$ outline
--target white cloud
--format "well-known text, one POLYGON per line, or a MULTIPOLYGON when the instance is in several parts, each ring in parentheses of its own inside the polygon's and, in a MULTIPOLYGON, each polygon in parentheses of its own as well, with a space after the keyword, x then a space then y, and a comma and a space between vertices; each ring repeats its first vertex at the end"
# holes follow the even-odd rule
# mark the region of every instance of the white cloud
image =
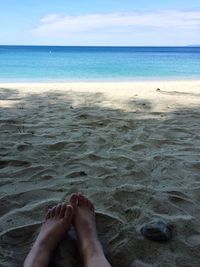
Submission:
POLYGON ((112 42, 112 38, 116 43, 116 38, 121 37, 126 39, 128 43, 136 37, 138 42, 141 40, 141 44, 148 40, 151 36, 158 39, 158 46, 162 40, 165 41, 164 35, 169 38, 175 38, 175 43, 182 42, 184 38, 180 34, 185 35, 186 38, 192 38, 191 41, 184 39, 190 43, 200 42, 200 31, 200 11, 188 10, 160 10, 162 11, 142 12, 119 13, 97 14, 91 14, 75 16, 72 16, 60 14, 49 14, 43 17, 37 27, 31 32, 39 38, 48 38, 48 40, 54 40, 51 38, 57 38, 62 42, 68 38, 74 43, 77 44, 91 43, 91 45, 105 37, 105 45, 112 42))

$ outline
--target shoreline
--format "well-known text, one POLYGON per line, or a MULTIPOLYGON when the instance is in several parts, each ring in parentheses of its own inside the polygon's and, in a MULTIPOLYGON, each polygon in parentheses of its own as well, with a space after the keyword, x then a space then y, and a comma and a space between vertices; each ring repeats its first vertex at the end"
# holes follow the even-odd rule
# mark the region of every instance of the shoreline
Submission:
POLYGON ((127 84, 134 83, 146 83, 151 82, 149 83, 160 82, 200 82, 200 78, 196 79, 190 78, 192 79, 188 79, 187 78, 183 79, 159 79, 135 80, 123 80, 115 81, 109 80, 111 81, 97 80, 98 81, 92 80, 86 81, 82 80, 78 81, 56 81, 24 81, 20 82, 16 81, 17 82, 5 81, 0 81, 0 85, 5 84, 43 84, 52 84, 50 83, 57 84, 61 84, 82 83, 87 83, 89 84, 94 83, 92 84, 100 83, 104 84, 105 83, 111 84, 116 83, 123 83, 127 84))
POLYGON ((153 78, 151 79, 134 79, 130 80, 126 79, 125 80, 121 79, 117 80, 62 80, 46 80, 42 81, 26 80, 22 81, 0 80, 0 85, 5 84, 18 84, 16 85, 25 84, 70 84, 75 83, 79 84, 83 83, 85 84, 89 84, 93 83, 94 84, 98 83, 102 84, 109 83, 107 84, 122 83, 126 84, 141 83, 146 83, 165 82, 200 82, 200 78, 186 78, 182 79, 178 78, 168 78, 170 79, 162 78, 153 78))
POLYGON ((99 87, 100 84, 104 88, 108 86, 115 86, 120 87, 125 86, 129 87, 137 85, 142 86, 155 86, 172 85, 176 86, 191 85, 199 85, 200 83, 200 79, 196 80, 195 79, 189 80, 191 79, 186 79, 184 80, 159 80, 129 81, 122 81, 122 80, 117 82, 115 81, 90 81, 84 82, 86 81, 68 82, 0 82, 0 87, 10 87, 14 86, 20 88, 28 86, 34 87, 36 88, 42 85, 43 86, 47 88, 53 87, 55 86, 64 87, 68 88, 70 86, 74 86, 75 88, 80 85, 80 88, 84 88, 94 86, 94 88, 99 87))

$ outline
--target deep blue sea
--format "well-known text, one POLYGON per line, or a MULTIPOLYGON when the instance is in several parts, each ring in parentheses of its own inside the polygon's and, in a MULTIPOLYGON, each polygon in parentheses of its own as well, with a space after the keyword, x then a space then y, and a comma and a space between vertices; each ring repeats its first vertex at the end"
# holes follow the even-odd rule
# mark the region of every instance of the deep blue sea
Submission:
POLYGON ((37 82, 56 81, 121 81, 167 79, 200 79, 200 47, 73 47, 51 46, 0 46, 0 81, 13 82, 33 81, 37 82))

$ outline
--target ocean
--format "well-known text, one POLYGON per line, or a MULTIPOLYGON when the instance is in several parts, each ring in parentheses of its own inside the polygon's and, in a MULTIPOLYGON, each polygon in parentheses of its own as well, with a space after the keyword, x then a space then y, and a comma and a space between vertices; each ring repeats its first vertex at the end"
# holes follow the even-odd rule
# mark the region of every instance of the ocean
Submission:
POLYGON ((90 81, 120 81, 170 79, 175 80, 196 79, 200 79, 200 47, 75 47, 53 46, 0 46, 0 82, 39 82, 90 81))

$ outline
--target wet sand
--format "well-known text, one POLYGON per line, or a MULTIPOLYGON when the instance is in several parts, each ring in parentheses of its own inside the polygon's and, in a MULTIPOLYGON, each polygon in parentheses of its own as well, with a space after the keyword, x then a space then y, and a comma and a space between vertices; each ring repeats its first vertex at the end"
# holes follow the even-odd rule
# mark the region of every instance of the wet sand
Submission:
MULTIPOLYGON (((0 218, 0 267, 14 267, 21 266, 47 209, 57 203, 67 200, 70 193, 80 191, 89 196, 96 206, 98 232, 113 265, 117 267, 175 267, 200 267, 200 122, 200 81, 157 81, 153 82, 106 83, 18 84, 0 84, 0 218), (145 239, 140 232, 141 226, 153 219, 161 219, 173 225, 173 240, 167 243, 158 243, 145 239)), ((79 266, 73 231, 64 239, 55 255, 53 266, 79 266)))

